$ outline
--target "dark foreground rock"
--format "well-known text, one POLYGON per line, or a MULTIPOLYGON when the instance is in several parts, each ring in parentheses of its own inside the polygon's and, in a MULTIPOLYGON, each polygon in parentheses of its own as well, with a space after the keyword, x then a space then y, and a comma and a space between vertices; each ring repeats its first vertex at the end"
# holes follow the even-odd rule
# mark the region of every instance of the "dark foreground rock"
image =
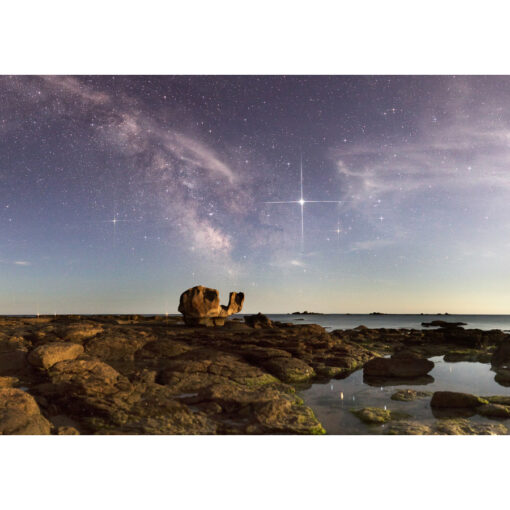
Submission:
POLYGON ((472 394, 446 391, 438 391, 433 394, 431 401, 431 407, 444 408, 475 408, 489 402, 472 394))
POLYGON ((246 316, 244 317, 245 323, 249 326, 253 328, 272 328, 273 326, 272 321, 266 316, 260 313, 254 315, 246 316))
POLYGON ((427 322, 422 322, 422 326, 427 327, 453 328, 459 328, 459 327, 467 325, 466 323, 460 322, 451 322, 440 320, 433 320, 433 321, 426 323, 427 322))
POLYGON ((387 358, 376 358, 369 361, 363 367, 365 376, 370 377, 394 377, 407 378, 423 376, 427 374, 433 369, 434 365, 432 361, 415 357, 402 355, 402 356, 387 358))

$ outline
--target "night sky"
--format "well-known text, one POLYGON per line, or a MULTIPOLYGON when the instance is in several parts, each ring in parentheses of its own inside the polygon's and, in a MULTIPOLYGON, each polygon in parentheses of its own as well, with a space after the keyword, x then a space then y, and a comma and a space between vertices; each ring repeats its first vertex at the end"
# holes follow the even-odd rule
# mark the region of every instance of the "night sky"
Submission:
POLYGON ((246 292, 245 311, 274 313, 308 309, 325 313, 390 312, 510 313, 510 77, 330 76, 186 76, 4 77, 0 78, 0 314, 51 313, 176 313, 180 292, 199 283, 219 290, 225 304, 230 290, 246 292))

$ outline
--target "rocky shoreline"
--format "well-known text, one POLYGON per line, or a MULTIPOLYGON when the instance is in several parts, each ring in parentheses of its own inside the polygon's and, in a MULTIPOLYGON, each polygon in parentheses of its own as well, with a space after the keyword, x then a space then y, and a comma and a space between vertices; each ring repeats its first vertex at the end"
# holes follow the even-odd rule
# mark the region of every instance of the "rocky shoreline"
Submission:
MULTIPOLYGON (((376 384, 390 383, 397 378, 412 381, 427 374, 433 364, 425 358, 441 355, 454 359, 492 363, 498 383, 510 386, 510 336, 498 330, 485 331, 464 329, 458 326, 427 330, 359 328, 329 332, 317 325, 300 325, 272 322, 262 315, 226 320, 223 327, 186 326, 180 317, 106 316, 0 317, 0 434, 322 434, 326 432, 311 410, 296 394, 296 390, 316 382, 345 377, 366 364, 365 379, 376 384)), ((476 430, 466 424, 450 430, 445 424, 432 430, 400 419, 389 430, 394 433, 503 433, 502 429, 476 430)), ((480 407, 476 412, 503 418, 510 414, 510 401, 494 396, 477 401, 480 407)), ((358 411, 365 420, 378 412, 358 411)), ((413 395, 400 395, 405 400, 413 395)))

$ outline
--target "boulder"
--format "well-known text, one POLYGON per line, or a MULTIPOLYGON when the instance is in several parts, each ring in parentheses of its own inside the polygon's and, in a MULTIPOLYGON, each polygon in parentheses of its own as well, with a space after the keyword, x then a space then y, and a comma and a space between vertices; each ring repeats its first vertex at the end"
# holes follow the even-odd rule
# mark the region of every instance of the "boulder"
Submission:
POLYGON ((241 311, 244 301, 244 293, 230 292, 228 306, 220 305, 219 292, 215 289, 207 288, 203 286, 196 286, 187 290, 181 294, 178 310, 183 316, 184 321, 186 325, 195 326, 223 326, 226 317, 241 311))
POLYGON ((262 363, 263 367, 282 381, 288 383, 305 382, 312 378, 316 375, 313 368, 303 361, 297 358, 280 357, 270 359, 262 363))
POLYGON ((143 348, 146 343, 153 339, 147 332, 138 330, 136 331, 119 329, 119 330, 108 331, 99 334, 87 341, 85 347, 87 354, 101 359, 105 361, 120 360, 124 361, 133 360, 136 352, 143 348))
POLYGON ((486 400, 471 394, 457 392, 443 391, 438 391, 433 394, 431 401, 431 407, 442 408, 475 408, 488 403, 488 401, 486 400))
POLYGON ((61 336, 64 340, 66 340, 70 342, 81 343, 85 340, 93 337, 104 330, 101 325, 91 322, 81 321, 78 323, 69 325, 62 331, 61 336))
POLYGON ((498 367, 493 367, 493 369, 496 373, 495 378, 494 378, 496 382, 502 386, 506 387, 510 387, 510 368, 504 368, 497 366, 498 367))
POLYGON ((259 313, 255 315, 245 316, 244 319, 246 324, 251 327, 255 329, 262 328, 272 328, 273 326, 272 321, 265 315, 259 312, 259 313))
POLYGON ((364 368, 364 376, 371 377, 393 377, 404 378, 424 376, 433 369, 434 363, 427 359, 419 358, 409 355, 401 355, 397 357, 387 358, 374 358, 365 363, 364 368))
POLYGON ((477 414, 485 417, 492 418, 501 418, 505 419, 510 418, 510 407, 505 405, 489 403, 482 405, 476 409, 477 414))
POLYGON ((48 369, 60 361, 74 360, 84 352, 84 348, 79 344, 63 342, 54 342, 39 346, 29 353, 27 359, 30 364, 38 368, 48 369))
POLYGON ((504 341, 497 347, 493 354, 491 361, 492 366, 499 366, 503 365, 510 364, 510 341, 504 341))
POLYGON ((20 434, 25 435, 46 435, 50 433, 51 427, 51 423, 42 416, 39 408, 34 398, 27 393, 19 389, 11 388, 0 388, 0 435, 20 434))
POLYGON ((409 389, 403 389, 405 390, 400 390, 391 395, 391 400, 402 401, 413 401, 421 398, 425 398, 430 396, 433 394, 430 392, 426 392, 409 389))

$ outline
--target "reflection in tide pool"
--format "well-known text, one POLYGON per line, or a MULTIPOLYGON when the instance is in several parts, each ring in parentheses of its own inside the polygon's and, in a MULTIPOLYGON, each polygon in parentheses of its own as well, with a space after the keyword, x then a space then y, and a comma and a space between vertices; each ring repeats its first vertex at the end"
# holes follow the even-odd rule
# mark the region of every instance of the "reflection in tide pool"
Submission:
MULTIPOLYGON (((334 380, 324 384, 315 384, 299 393, 306 405, 312 408, 315 414, 329 434, 383 434, 385 425, 366 425, 349 411, 365 407, 377 407, 406 413, 412 416, 412 420, 432 425, 436 420, 430 407, 430 397, 404 402, 391 400, 391 395, 400 389, 411 389, 430 392, 439 391, 453 391, 471 393, 479 396, 502 395, 510 396, 510 388, 502 386, 493 380, 495 375, 489 364, 466 362, 449 363, 443 361, 443 357, 434 357, 430 359, 436 364, 430 374, 433 380, 427 384, 398 384, 394 386, 371 386, 363 382, 363 371, 359 370, 343 380, 334 380)), ((474 416, 469 419, 477 422, 492 423, 496 422, 479 416, 474 416)), ((510 428, 510 420, 506 421, 505 425, 510 428)))

